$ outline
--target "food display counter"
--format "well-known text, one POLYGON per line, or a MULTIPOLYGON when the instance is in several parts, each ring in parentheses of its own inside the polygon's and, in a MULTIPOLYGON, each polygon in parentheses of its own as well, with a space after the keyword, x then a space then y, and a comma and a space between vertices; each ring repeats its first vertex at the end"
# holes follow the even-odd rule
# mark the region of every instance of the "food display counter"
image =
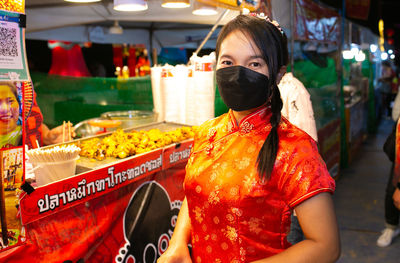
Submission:
MULTIPOLYGON (((77 175, 32 189, 20 197, 20 213, 24 232, 22 245, 14 247, 2 254, 0 261, 11 262, 77 262, 153 262, 167 247, 174 228, 184 194, 182 189, 186 163, 193 143, 193 139, 187 139, 150 151, 121 159, 108 157, 103 160, 81 157, 77 164, 77 175)), ((144 130, 159 129, 163 132, 177 129, 183 125, 162 122, 135 128, 135 130, 144 130)), ((110 134, 105 134, 83 139, 103 138, 110 134)), ((73 142, 78 144, 81 140, 73 142)))

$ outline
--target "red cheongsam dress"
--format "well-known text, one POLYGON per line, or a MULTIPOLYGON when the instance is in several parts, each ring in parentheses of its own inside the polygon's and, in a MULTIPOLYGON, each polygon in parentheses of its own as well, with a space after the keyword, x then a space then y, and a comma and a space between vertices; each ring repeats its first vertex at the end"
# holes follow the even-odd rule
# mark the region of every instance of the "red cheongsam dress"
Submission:
POLYGON ((237 125, 231 111, 200 126, 196 135, 193 150, 187 165, 184 185, 192 228, 192 260, 197 263, 228 262, 226 263, 249 262, 268 257, 281 252, 290 246, 286 239, 290 226, 290 215, 293 208, 302 202, 322 192, 334 192, 335 184, 318 152, 315 141, 307 134, 283 118, 278 130, 279 138, 279 147, 276 162, 270 179, 265 182, 260 181, 256 166, 257 156, 271 128, 269 121, 271 114, 269 108, 264 107, 247 116, 237 125))

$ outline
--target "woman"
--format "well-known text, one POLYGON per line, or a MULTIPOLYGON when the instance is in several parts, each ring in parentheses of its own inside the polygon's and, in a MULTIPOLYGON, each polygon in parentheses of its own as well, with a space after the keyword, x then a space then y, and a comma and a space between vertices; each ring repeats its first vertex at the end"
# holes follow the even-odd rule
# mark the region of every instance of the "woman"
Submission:
POLYGON ((281 117, 282 103, 277 84, 284 73, 287 62, 287 50, 286 37, 278 27, 267 20, 256 17, 240 15, 227 24, 221 31, 217 41, 216 54, 218 59, 216 76, 219 90, 224 101, 230 109, 228 113, 201 125, 196 135, 192 153, 187 164, 184 184, 186 197, 182 205, 174 232, 167 250, 159 259, 157 263, 186 262, 295 262, 333 262, 338 258, 340 249, 336 219, 330 193, 334 192, 334 182, 328 173, 325 165, 320 157, 314 139, 281 117), (292 246, 286 240, 290 224, 290 213, 295 209, 306 239, 292 246), (190 258, 187 243, 192 243, 192 254, 190 258))
POLYGON ((0 85, 0 148, 7 147, 11 147, 19 145, 22 135, 22 127, 19 123, 20 110, 21 108, 16 86, 11 82, 1 82, 0 85))

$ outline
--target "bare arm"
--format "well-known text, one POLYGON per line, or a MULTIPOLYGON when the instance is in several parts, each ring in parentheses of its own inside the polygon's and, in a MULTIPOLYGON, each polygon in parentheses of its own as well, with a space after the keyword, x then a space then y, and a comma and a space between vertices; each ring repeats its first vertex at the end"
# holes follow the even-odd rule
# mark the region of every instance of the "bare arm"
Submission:
POLYGON ((322 193, 305 201, 296 207, 296 211, 300 224, 305 235, 306 239, 289 248, 281 253, 265 259, 254 262, 255 263, 291 262, 292 263, 323 263, 334 262, 340 257, 340 244, 338 228, 332 200, 330 194, 326 193, 322 193))
POLYGON ((50 130, 45 124, 42 124, 42 134, 43 144, 46 145, 60 143, 69 141, 74 137, 76 136, 72 123, 69 123, 65 125, 61 125, 50 130), (63 129, 64 127, 64 131, 63 133, 63 129), (69 137, 68 135, 69 132, 69 137))
POLYGON ((187 201, 185 197, 180 210, 174 232, 169 243, 169 247, 164 253, 157 261, 157 263, 190 263, 192 262, 189 254, 188 245, 190 239, 191 231, 191 224, 188 211, 188 206, 187 201))

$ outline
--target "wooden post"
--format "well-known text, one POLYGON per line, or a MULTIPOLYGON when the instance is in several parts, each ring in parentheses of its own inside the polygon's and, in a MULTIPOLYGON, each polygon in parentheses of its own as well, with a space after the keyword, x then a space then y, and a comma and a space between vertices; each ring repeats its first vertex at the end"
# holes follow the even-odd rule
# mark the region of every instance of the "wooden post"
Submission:
POLYGON ((4 152, 0 151, 0 218, 2 235, 3 243, 6 247, 8 244, 8 234, 5 210, 5 205, 4 186, 3 182, 4 180, 4 170, 3 157, 3 153, 4 152))

